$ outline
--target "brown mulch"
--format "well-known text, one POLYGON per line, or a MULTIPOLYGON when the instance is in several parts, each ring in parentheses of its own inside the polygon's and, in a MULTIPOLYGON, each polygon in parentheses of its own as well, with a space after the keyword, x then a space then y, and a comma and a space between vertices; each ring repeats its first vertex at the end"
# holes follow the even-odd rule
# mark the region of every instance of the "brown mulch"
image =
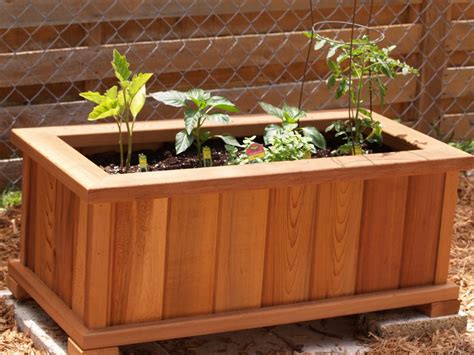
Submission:
MULTIPOLYGON (((372 335, 369 344, 371 348, 371 353, 422 354, 430 353, 435 354, 445 353, 456 354, 474 354, 474 208, 474 180, 462 176, 456 216, 451 254, 450 276, 461 288, 462 310, 468 314, 469 323, 467 333, 460 334, 454 329, 440 332, 427 336, 413 339, 403 338, 382 338, 372 335)), ((21 216, 19 208, 14 208, 7 211, 0 212, 0 289, 5 288, 5 278, 8 259, 18 257, 19 231, 21 223, 21 216)), ((32 342, 26 335, 16 330, 13 314, 13 306, 7 305, 4 299, 0 297, 0 352, 17 352, 36 353, 33 347, 32 342)))

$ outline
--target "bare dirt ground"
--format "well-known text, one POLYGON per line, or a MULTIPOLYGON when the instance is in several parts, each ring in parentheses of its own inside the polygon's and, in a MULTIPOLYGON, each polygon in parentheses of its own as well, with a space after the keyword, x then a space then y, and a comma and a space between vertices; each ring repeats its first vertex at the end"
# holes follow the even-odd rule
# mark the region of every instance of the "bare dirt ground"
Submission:
MULTIPOLYGON (((395 353, 399 354, 434 353, 474 354, 474 198, 473 194, 474 188, 474 179, 469 179, 463 176, 461 180, 452 247, 451 252, 451 261, 450 276, 461 288, 462 310, 468 314, 469 321, 467 333, 458 334, 454 329, 415 339, 399 338, 382 339, 372 335, 365 339, 371 348, 373 353, 395 353)), ((5 280, 8 259, 18 257, 19 231, 21 223, 21 211, 17 208, 13 208, 7 211, 0 212, 0 289, 5 289, 5 280)), ((6 352, 39 353, 34 348, 30 339, 23 333, 17 331, 14 320, 12 306, 7 305, 4 299, 0 298, 0 352, 6 352)))

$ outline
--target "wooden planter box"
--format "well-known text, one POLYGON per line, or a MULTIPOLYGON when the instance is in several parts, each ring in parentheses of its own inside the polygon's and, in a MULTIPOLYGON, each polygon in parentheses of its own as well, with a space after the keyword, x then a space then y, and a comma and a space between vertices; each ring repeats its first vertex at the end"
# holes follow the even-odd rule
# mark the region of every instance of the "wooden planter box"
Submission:
MULTIPOLYGON (((447 282, 449 252, 459 171, 473 167, 474 157, 377 114, 385 129, 385 142, 399 151, 391 153, 275 163, 110 176, 81 154, 116 148, 116 126, 108 124, 14 130, 12 140, 23 152, 23 217, 20 261, 10 262, 10 287, 18 294, 25 291, 70 335, 70 352, 106 348, 112 352, 120 345, 257 327, 416 305, 434 304, 441 309, 458 297, 458 287, 447 282)), ((182 120, 137 123, 135 137, 136 147, 151 146, 172 140, 183 124, 182 120)), ((238 136, 260 134, 265 126, 278 121, 264 114, 234 118, 231 125, 213 127, 215 133, 227 132, 238 136)), ((313 112, 303 122, 323 129, 333 120, 346 118, 346 110, 313 112)))

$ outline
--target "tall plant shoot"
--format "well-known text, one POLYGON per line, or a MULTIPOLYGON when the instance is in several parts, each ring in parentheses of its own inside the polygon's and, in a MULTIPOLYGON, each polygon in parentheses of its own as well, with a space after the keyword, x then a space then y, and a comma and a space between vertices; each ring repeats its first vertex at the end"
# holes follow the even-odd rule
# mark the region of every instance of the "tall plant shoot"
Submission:
POLYGON ((112 65, 118 82, 118 86, 114 86, 108 90, 104 94, 90 91, 81 93, 80 96, 96 104, 96 106, 88 116, 88 121, 96 121, 109 118, 113 118, 118 127, 119 135, 120 165, 120 170, 129 172, 130 168, 133 149, 133 135, 135 122, 145 103, 147 94, 146 91, 146 84, 153 74, 149 73, 140 73, 133 75, 129 68, 130 65, 125 56, 114 49, 112 65), (125 124, 127 135, 127 153, 125 158, 122 130, 125 124))

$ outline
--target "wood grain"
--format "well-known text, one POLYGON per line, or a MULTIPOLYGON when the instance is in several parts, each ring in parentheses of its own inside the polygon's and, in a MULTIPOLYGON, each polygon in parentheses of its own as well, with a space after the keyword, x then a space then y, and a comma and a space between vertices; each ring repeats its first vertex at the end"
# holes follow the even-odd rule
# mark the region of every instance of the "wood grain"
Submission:
POLYGON ((311 299, 321 299, 354 294, 356 289, 357 263, 362 206, 363 191, 364 181, 357 181, 353 182, 343 182, 322 184, 318 186, 318 202, 315 223, 315 238, 311 288, 311 299))
POLYGON ((92 329, 102 328, 107 326, 108 320, 109 295, 110 269, 110 251, 112 207, 111 203, 105 203, 101 204, 91 204, 88 209, 88 223, 87 248, 86 252, 87 258, 86 264, 85 303, 84 321, 86 326, 92 329))
POLYGON ((216 271, 215 312, 226 311, 260 307, 261 303, 264 264, 269 192, 268 190, 248 190, 250 191, 224 193, 221 195, 218 241, 218 257, 216 271))
POLYGON ((37 213, 36 211, 38 191, 38 167, 37 163, 30 159, 29 179, 31 180, 27 183, 25 179, 23 183, 29 184, 29 190, 27 198, 23 200, 22 209, 28 209, 29 212, 24 215, 27 219, 24 224, 25 229, 21 233, 25 233, 22 238, 26 241, 26 265, 33 270, 35 270, 35 261, 36 247, 35 247, 37 236, 37 225, 36 221, 37 213))
POLYGON ((437 256, 435 278, 435 283, 438 284, 446 283, 448 278, 449 262, 455 212, 458 196, 459 176, 459 172, 448 172, 445 176, 443 203, 439 236, 438 252, 437 256))
POLYGON ((403 254, 400 281, 400 287, 408 287, 417 285, 434 284, 439 238, 444 192, 445 174, 437 174, 435 175, 426 175, 409 177, 408 193, 405 222, 403 248, 403 254))
POLYGON ((59 183, 57 183, 56 191, 55 214, 54 242, 53 288, 60 298, 64 300, 69 305, 71 305, 72 299, 72 289, 73 259, 74 243, 75 231, 77 227, 77 222, 76 218, 78 214, 79 204, 79 199, 69 190, 59 183))
POLYGON ((20 244, 20 250, 19 259, 24 265, 28 265, 28 261, 27 257, 28 251, 28 229, 30 225, 30 213, 32 213, 30 203, 30 191, 34 189, 31 185, 32 181, 33 183, 37 180, 31 178, 31 168, 32 162, 30 158, 26 155, 23 156, 22 171, 22 200, 23 202, 21 207, 22 217, 21 231, 20 244))
POLYGON ((360 235, 357 274, 357 283, 356 290, 357 294, 398 288, 401 266, 403 241, 401 237, 403 233, 405 220, 405 212, 408 188, 408 177, 395 177, 382 179, 367 180, 364 185, 364 201, 362 211, 362 222, 360 235))
POLYGON ((262 300, 262 305, 268 306, 307 301, 309 297, 312 255, 312 245, 314 230, 313 220, 317 201, 317 185, 306 185, 302 186, 272 189, 270 193, 270 204, 267 231, 265 267, 262 300))
POLYGON ((219 203, 219 194, 202 194, 189 197, 177 196, 170 199, 168 227, 166 246, 165 285, 163 318, 167 319, 177 317, 211 313, 213 309, 214 302, 213 298, 214 294, 217 232, 218 227, 219 203))
POLYGON ((74 237, 73 258, 73 271, 71 279, 71 286, 72 292, 71 307, 74 313, 82 320, 85 314, 86 292, 87 251, 87 247, 89 215, 88 211, 89 207, 88 203, 80 199, 76 216, 77 220, 77 226, 74 237))
POLYGON ((56 206, 56 179, 43 168, 38 165, 36 185, 37 195, 35 212, 36 214, 36 223, 35 227, 37 227, 35 245, 34 270, 49 287, 53 287, 54 271, 54 260, 55 256, 54 247, 54 233, 56 206))
POLYGON ((168 199, 158 199, 154 200, 139 200, 135 202, 116 203, 114 217, 115 229, 113 246, 114 250, 112 270, 112 279, 110 324, 115 325, 161 319, 163 306, 163 292, 168 206, 168 199))

